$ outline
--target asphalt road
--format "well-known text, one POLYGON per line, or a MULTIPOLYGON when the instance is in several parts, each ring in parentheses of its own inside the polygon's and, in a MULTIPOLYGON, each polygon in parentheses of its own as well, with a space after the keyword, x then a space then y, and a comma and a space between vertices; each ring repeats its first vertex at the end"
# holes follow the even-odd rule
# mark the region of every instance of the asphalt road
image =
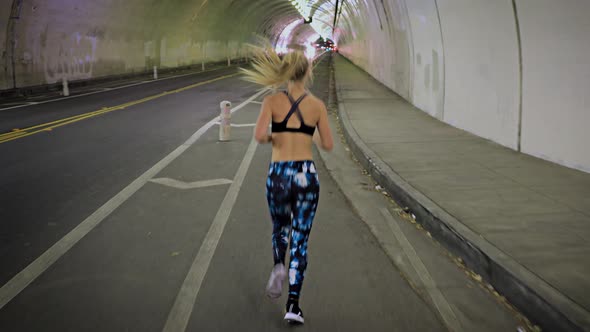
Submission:
MULTIPOLYGON (((228 77, 46 131, 1 143, 0 209, 0 301, 5 296, 6 284, 28 277, 18 273, 38 262, 41 255, 64 243, 63 237, 73 233, 85 235, 51 264, 45 264, 37 276, 0 309, 0 331, 163 331, 168 326, 186 326, 186 331, 277 331, 289 328, 282 320, 285 297, 276 303, 264 297, 264 287, 272 266, 270 235, 271 229, 264 193, 264 182, 270 156, 270 147, 252 144, 250 126, 232 128, 232 142, 217 142, 217 126, 213 126, 194 142, 184 143, 219 113, 219 101, 228 99, 238 106, 257 92, 257 88, 235 77, 228 77), (116 197, 155 165, 165 166, 145 180, 165 178, 187 183, 225 178, 233 183, 186 189, 148 181, 126 195, 116 197), (94 225, 84 231, 85 220, 102 206, 116 204, 112 212, 101 214, 94 225), (166 159, 172 153, 176 159, 166 159)), ((321 184, 320 205, 310 240, 310 261, 300 302, 307 320, 301 331, 441 331, 445 330, 433 311, 410 287, 390 261, 365 225, 351 209, 321 161, 317 158, 321 184)), ((28 127, 139 100, 232 73, 235 69, 173 79, 71 99, 0 112, 1 132, 28 127)), ((235 113, 232 122, 245 125, 254 123, 260 106, 259 97, 235 113)), ((325 99, 327 90, 327 66, 323 62, 317 69, 314 92, 325 99)))

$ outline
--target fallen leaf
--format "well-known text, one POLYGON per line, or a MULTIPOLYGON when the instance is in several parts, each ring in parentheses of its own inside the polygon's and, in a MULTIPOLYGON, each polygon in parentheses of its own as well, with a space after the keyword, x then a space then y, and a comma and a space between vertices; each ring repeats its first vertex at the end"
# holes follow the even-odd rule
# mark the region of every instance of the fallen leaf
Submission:
POLYGON ((181 255, 180 254, 180 252, 173 252, 171 255, 173 257, 181 255))

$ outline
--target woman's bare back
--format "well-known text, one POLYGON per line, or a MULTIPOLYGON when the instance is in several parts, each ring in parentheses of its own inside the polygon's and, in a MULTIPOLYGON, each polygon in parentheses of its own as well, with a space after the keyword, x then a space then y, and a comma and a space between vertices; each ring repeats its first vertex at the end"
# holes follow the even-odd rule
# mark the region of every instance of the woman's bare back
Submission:
MULTIPOLYGON (((300 160, 312 160, 312 136, 299 132, 282 132, 272 134, 272 160, 277 161, 300 160)), ((317 127, 322 117, 322 112, 327 112, 324 103, 316 97, 308 93, 298 106, 305 125, 312 127, 317 127)), ((272 116, 272 121, 278 123, 284 121, 292 105, 286 94, 282 93, 276 93, 266 98, 271 110, 272 116)), ((288 119, 287 128, 298 128, 302 125, 299 117, 294 114, 288 119)), ((296 101, 302 94, 301 92, 299 95, 295 94, 291 96, 296 101)))
MULTIPOLYGON (((287 116, 292 106, 290 99, 285 93, 275 93, 264 98, 260 113, 255 130, 255 139, 260 143, 267 143, 272 141, 272 161, 288 161, 309 160, 313 160, 312 147, 312 142, 315 141, 318 146, 325 150, 331 150, 333 146, 332 137, 328 122, 327 110, 323 102, 316 97, 308 93, 298 106, 305 125, 316 129, 314 135, 312 136, 304 132, 294 132, 290 131, 276 132, 272 133, 272 137, 268 135, 268 128, 272 121, 278 123, 283 122, 287 116)), ((293 115, 287 120, 286 128, 300 128, 301 122, 297 115, 293 115)), ((290 89, 290 96, 295 100, 302 96, 306 91, 301 87, 297 89, 290 89)))

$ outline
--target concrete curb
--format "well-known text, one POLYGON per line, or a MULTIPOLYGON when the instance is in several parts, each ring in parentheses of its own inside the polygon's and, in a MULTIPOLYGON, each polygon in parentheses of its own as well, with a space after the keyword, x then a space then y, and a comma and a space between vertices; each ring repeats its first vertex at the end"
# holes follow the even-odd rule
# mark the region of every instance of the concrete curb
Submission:
POLYGON ((462 257, 467 266, 479 274, 492 285, 533 322, 547 331, 590 331, 590 313, 487 241, 444 210, 422 193, 414 188, 401 177, 373 151, 367 146, 354 129, 345 108, 334 69, 334 77, 339 118, 345 138, 356 158, 378 183, 385 188, 400 205, 408 207, 424 227, 440 242, 454 254, 462 257))

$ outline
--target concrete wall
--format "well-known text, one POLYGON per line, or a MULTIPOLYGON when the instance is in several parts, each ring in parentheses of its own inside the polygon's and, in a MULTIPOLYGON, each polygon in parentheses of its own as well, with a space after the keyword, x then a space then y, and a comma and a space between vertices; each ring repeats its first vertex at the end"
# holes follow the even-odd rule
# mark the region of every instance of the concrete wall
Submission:
POLYGON ((412 55, 411 56, 409 19, 406 13, 404 0, 376 1, 361 1, 353 0, 347 2, 343 9, 343 21, 346 26, 340 35, 339 48, 341 53, 345 55, 376 78, 405 98, 410 98, 410 75, 412 55))
POLYGON ((442 35, 437 7, 434 1, 430 0, 415 0, 407 2, 408 13, 411 26, 412 42, 414 57, 413 65, 411 68, 412 85, 410 88, 412 91, 412 101, 417 107, 427 112, 431 115, 441 120, 443 119, 445 79, 444 54, 442 42, 442 35))
POLYGON ((5 89, 7 86, 9 81, 12 81, 11 75, 7 66, 9 61, 8 57, 7 42, 6 38, 8 33, 7 29, 9 28, 9 19, 11 10, 12 0, 0 0, 0 67, 0 90, 5 89))
POLYGON ((590 131, 585 130, 590 122, 590 106, 588 94, 590 83, 590 31, 590 2, 583 0, 552 1, 548 0, 368 0, 355 2, 358 10, 348 9, 339 24, 338 43, 344 55, 422 110, 443 121, 508 147, 568 166, 590 172, 590 149, 586 146, 590 139, 590 131), (388 28, 383 28, 383 16, 392 20, 388 28), (402 54, 409 54, 412 58, 406 59, 402 54))
POLYGON ((445 99, 443 120, 450 124, 512 148, 517 148, 519 105, 519 55, 515 20, 511 1, 467 0, 439 0, 438 5, 444 42, 445 58, 445 99))
POLYGON ((590 1, 582 0, 517 0, 517 8, 522 39, 523 66, 522 151, 527 153, 590 172, 590 99, 590 1))
MULTIPOLYGON (((277 7, 278 0, 265 1, 255 0, 238 2, 230 0, 181 0, 175 1, 143 0, 112 1, 106 0, 85 1, 67 0, 55 1, 27 0, 23 2, 20 19, 15 21, 17 41, 15 70, 17 78, 17 87, 54 83, 65 77, 70 80, 83 79, 148 70, 154 65, 165 67, 173 67, 213 61, 222 61, 228 57, 237 58, 245 55, 244 42, 252 41, 254 33, 272 34, 274 30, 266 28, 276 25, 277 20, 270 16, 274 13, 286 16, 296 13, 292 7, 277 7), (261 27, 260 12, 266 12, 270 17, 264 22, 268 25, 261 27), (279 8, 279 11, 268 10, 269 5, 279 8)), ((2 69, 0 73, 0 90, 13 88, 9 46, 7 40, 9 25, 8 17, 14 0, 0 0, 0 49, 2 56, 2 69)))

